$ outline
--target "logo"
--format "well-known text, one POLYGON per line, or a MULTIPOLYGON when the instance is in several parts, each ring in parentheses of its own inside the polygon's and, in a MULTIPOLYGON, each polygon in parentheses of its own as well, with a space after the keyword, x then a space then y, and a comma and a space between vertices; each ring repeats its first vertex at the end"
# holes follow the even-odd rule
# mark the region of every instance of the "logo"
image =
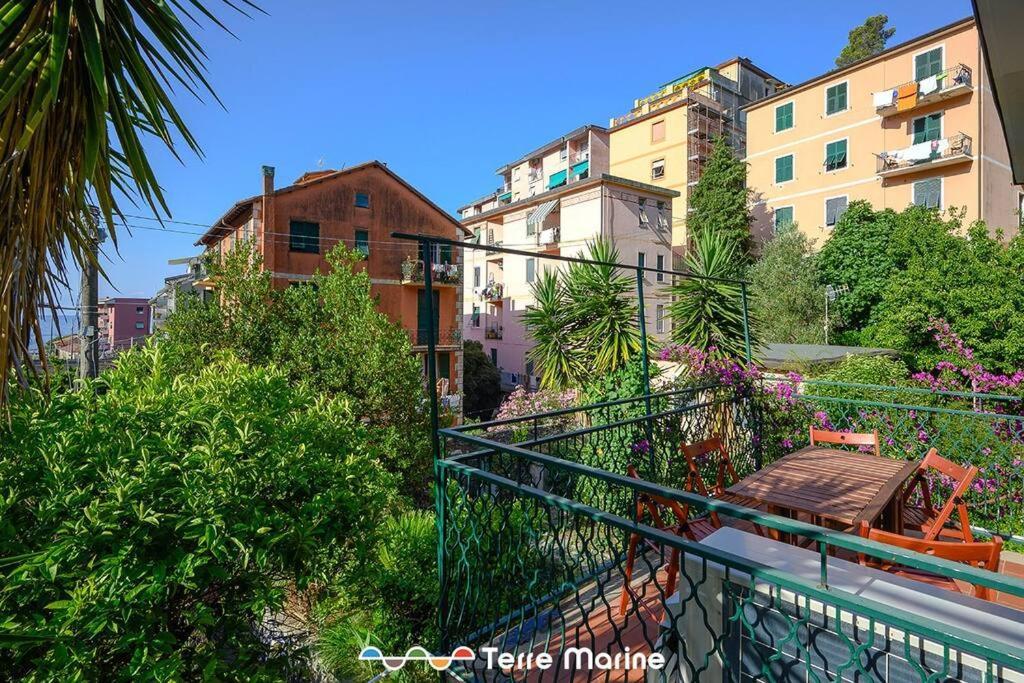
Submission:
POLYGON ((383 655, 380 649, 369 645, 360 652, 359 661, 380 661, 387 671, 396 671, 404 667, 407 662, 414 661, 425 661, 436 671, 448 670, 453 662, 474 660, 476 656, 473 650, 468 647, 462 646, 457 647, 449 656, 436 656, 419 646, 415 646, 409 649, 404 656, 389 656, 383 655))

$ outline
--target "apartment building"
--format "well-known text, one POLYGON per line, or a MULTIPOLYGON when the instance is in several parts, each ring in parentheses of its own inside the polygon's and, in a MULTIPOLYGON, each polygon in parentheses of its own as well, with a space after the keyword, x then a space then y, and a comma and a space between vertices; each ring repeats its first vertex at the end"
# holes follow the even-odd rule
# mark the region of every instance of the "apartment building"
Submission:
POLYGON ((672 242, 681 255, 687 243, 686 220, 689 196, 702 174, 715 138, 725 135, 740 156, 745 150, 745 118, 741 106, 772 95, 784 86, 780 80, 756 66, 747 58, 737 57, 713 67, 703 67, 664 84, 655 92, 634 101, 634 106, 628 113, 611 119, 609 127, 610 174, 633 179, 677 191, 677 196, 673 203, 674 220, 672 242))
MULTIPOLYGON (((391 238, 393 230, 460 240, 471 232, 378 160, 339 170, 322 170, 305 173, 292 184, 277 190, 274 167, 263 166, 262 193, 236 202, 195 244, 223 252, 241 239, 252 240, 263 259, 263 267, 271 272, 276 288, 309 281, 313 273, 330 269, 324 255, 339 243, 362 253, 371 281, 371 291, 381 311, 407 331, 415 353, 422 355, 425 368, 430 325, 427 309, 423 260, 416 243, 391 238)), ((432 255, 433 303, 437 370, 443 402, 455 408, 462 390, 462 317, 461 256, 455 248, 437 247, 432 255)))
MULTIPOLYGON (((678 191, 604 174, 557 185, 530 197, 468 215, 461 223, 473 233, 472 241, 485 245, 500 245, 530 252, 531 256, 473 249, 465 249, 466 272, 463 307, 465 338, 479 341, 501 373, 503 389, 510 390, 517 385, 535 387, 539 379, 526 355, 531 346, 520 316, 534 301, 530 287, 544 269, 564 270, 567 264, 544 259, 543 255, 579 255, 588 241, 603 236, 618 248, 621 262, 661 268, 671 268, 672 201, 679 195, 678 191)), ((670 331, 667 313, 669 275, 649 273, 645 275, 645 314, 651 336, 664 341, 670 331)))
POLYGON ((168 317, 176 311, 181 295, 186 294, 194 294, 204 299, 212 293, 208 286, 203 286, 207 279, 203 260, 201 256, 168 259, 168 265, 182 265, 186 266, 186 272, 164 278, 164 285, 149 300, 151 308, 151 331, 155 333, 164 327, 168 317))
POLYGON ((588 124, 559 137, 495 171, 501 179, 501 185, 493 192, 458 209, 459 214, 463 219, 524 200, 550 190, 601 175, 609 172, 608 130, 596 125, 588 124))
POLYGON ((108 297, 98 300, 98 345, 101 358, 108 358, 116 352, 144 343, 150 332, 151 307, 148 298, 108 297))
POLYGON ((940 209, 964 207, 966 223, 980 219, 1012 236, 1019 228, 1021 192, 1013 185, 1006 144, 992 97, 974 19, 965 19, 915 38, 846 67, 831 71, 746 106, 748 182, 754 193, 755 237, 762 241, 778 230, 794 224, 821 246, 850 202, 867 199, 876 209, 902 209, 912 203, 940 209))

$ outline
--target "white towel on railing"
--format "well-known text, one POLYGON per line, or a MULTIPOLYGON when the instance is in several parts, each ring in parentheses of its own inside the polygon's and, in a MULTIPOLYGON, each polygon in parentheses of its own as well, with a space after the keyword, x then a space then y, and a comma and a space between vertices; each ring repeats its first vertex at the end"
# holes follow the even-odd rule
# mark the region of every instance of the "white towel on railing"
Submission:
POLYGON ((919 93, 923 96, 930 94, 938 89, 938 79, 936 75, 932 75, 919 82, 919 93))
POLYGON ((873 102, 875 108, 886 107, 893 105, 896 99, 897 93, 895 90, 887 90, 873 93, 873 102))
POLYGON ((908 161, 919 161, 928 159, 932 153, 932 141, 921 142, 923 143, 914 144, 902 152, 902 158, 908 161))

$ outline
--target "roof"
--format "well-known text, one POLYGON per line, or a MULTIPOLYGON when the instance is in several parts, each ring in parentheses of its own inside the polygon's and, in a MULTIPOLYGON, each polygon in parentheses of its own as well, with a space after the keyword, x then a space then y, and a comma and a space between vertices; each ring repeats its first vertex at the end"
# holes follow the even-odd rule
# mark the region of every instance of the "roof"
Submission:
POLYGON ((791 95, 796 91, 802 90, 824 81, 832 79, 844 74, 849 73, 866 65, 884 58, 895 52, 909 48, 918 43, 930 40, 942 33, 967 26, 974 23, 974 17, 967 17, 885 49, 877 54, 866 57, 843 67, 834 69, 779 91, 769 96, 743 106, 742 110, 753 110, 765 104, 791 95))
POLYGON ((742 63, 744 67, 760 75, 762 78, 774 80, 780 83, 786 83, 782 80, 758 66, 751 60, 748 57, 736 56, 720 63, 714 67, 717 70, 721 70, 727 66, 737 62, 742 63))
POLYGON ((548 142, 516 160, 504 165, 494 172, 500 175, 512 167, 520 164, 542 155, 546 151, 554 147, 591 130, 596 130, 600 132, 608 132, 605 127, 595 124, 586 124, 548 142))
MULTIPOLYGON (((277 196, 299 190, 346 175, 359 171, 374 168, 384 172, 414 194, 463 233, 470 234, 461 223, 383 163, 378 160, 373 160, 335 171, 320 171, 303 174, 297 183, 275 190, 272 195, 277 196)), ((236 203, 194 244, 198 246, 208 244, 215 233, 232 229, 225 227, 225 223, 251 206, 254 201, 262 197, 262 195, 255 195, 236 203)))
POLYGON ((765 344, 755 356, 759 364, 766 369, 784 370, 808 365, 831 364, 837 363, 849 356, 881 356, 898 357, 896 350, 881 348, 812 344, 765 344))
POLYGON ((680 192, 661 187, 608 174, 603 174, 595 177, 558 187, 532 196, 522 200, 501 206, 491 210, 462 219, 464 225, 472 224, 484 219, 505 213, 510 211, 521 210, 532 204, 539 203, 567 194, 603 184, 612 184, 657 194, 670 199, 680 196, 680 192))

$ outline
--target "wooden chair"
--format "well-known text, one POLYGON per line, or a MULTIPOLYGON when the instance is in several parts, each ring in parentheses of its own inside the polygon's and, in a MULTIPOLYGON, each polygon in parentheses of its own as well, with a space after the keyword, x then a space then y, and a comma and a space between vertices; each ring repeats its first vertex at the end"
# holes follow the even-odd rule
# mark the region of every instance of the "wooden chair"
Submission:
POLYGON ((839 432, 823 430, 810 426, 810 446, 816 446, 822 443, 847 446, 872 446, 875 455, 880 457, 880 444, 877 430, 870 433, 839 432))
POLYGON ((956 464, 940 456, 935 448, 931 448, 921 462, 918 469, 906 487, 903 495, 904 515, 904 528, 919 531, 927 541, 942 537, 955 539, 968 543, 974 541, 969 522, 967 506, 963 498, 978 473, 978 468, 974 466, 964 467, 956 464), (929 470, 949 478, 953 483, 953 491, 948 500, 936 509, 928 479, 929 470), (921 497, 921 506, 908 506, 908 500, 915 490, 919 490, 921 497), (957 518, 952 520, 953 512, 957 512, 957 518))
MULTIPOLYGON (((689 506, 654 494, 646 493, 636 493, 636 522, 643 522, 645 515, 649 518, 649 525, 655 528, 694 541, 699 541, 721 526, 707 517, 694 520, 689 520, 689 506), (674 524, 666 520, 666 513, 670 513, 675 519, 674 524)), ((642 538, 639 533, 631 533, 628 546, 625 569, 624 585, 620 602, 620 615, 625 614, 632 594, 631 583, 637 548, 642 538)), ((665 595, 670 597, 674 592, 679 566, 679 549, 673 548, 671 552, 667 572, 665 595)), ((636 469, 633 465, 628 465, 628 476, 635 479, 640 479, 636 469)))
MULTIPOLYGON (((1003 539, 994 536, 991 542, 953 542, 913 538, 870 528, 867 522, 862 522, 858 532, 864 538, 924 554, 998 572, 1003 539)), ((924 570, 896 565, 877 560, 873 561, 860 554, 860 564, 874 566, 892 574, 919 581, 957 592, 962 592, 954 579, 931 573, 924 570)), ((992 600, 992 591, 988 587, 975 585, 973 593, 975 597, 986 600, 992 600)))
MULTIPOLYGON (((706 440, 692 444, 684 444, 681 449, 686 459, 689 471, 686 483, 686 490, 711 498, 743 507, 758 509, 759 502, 751 498, 730 493, 726 489, 739 481, 739 477, 733 465, 722 440, 718 436, 706 440), (715 471, 715 482, 709 487, 703 480, 699 462, 703 459, 712 461, 715 471)), ((765 535, 763 529, 758 525, 738 521, 733 526, 749 531, 754 531, 760 535, 765 535)), ((716 512, 709 512, 709 520, 716 529, 723 526, 716 512)))

